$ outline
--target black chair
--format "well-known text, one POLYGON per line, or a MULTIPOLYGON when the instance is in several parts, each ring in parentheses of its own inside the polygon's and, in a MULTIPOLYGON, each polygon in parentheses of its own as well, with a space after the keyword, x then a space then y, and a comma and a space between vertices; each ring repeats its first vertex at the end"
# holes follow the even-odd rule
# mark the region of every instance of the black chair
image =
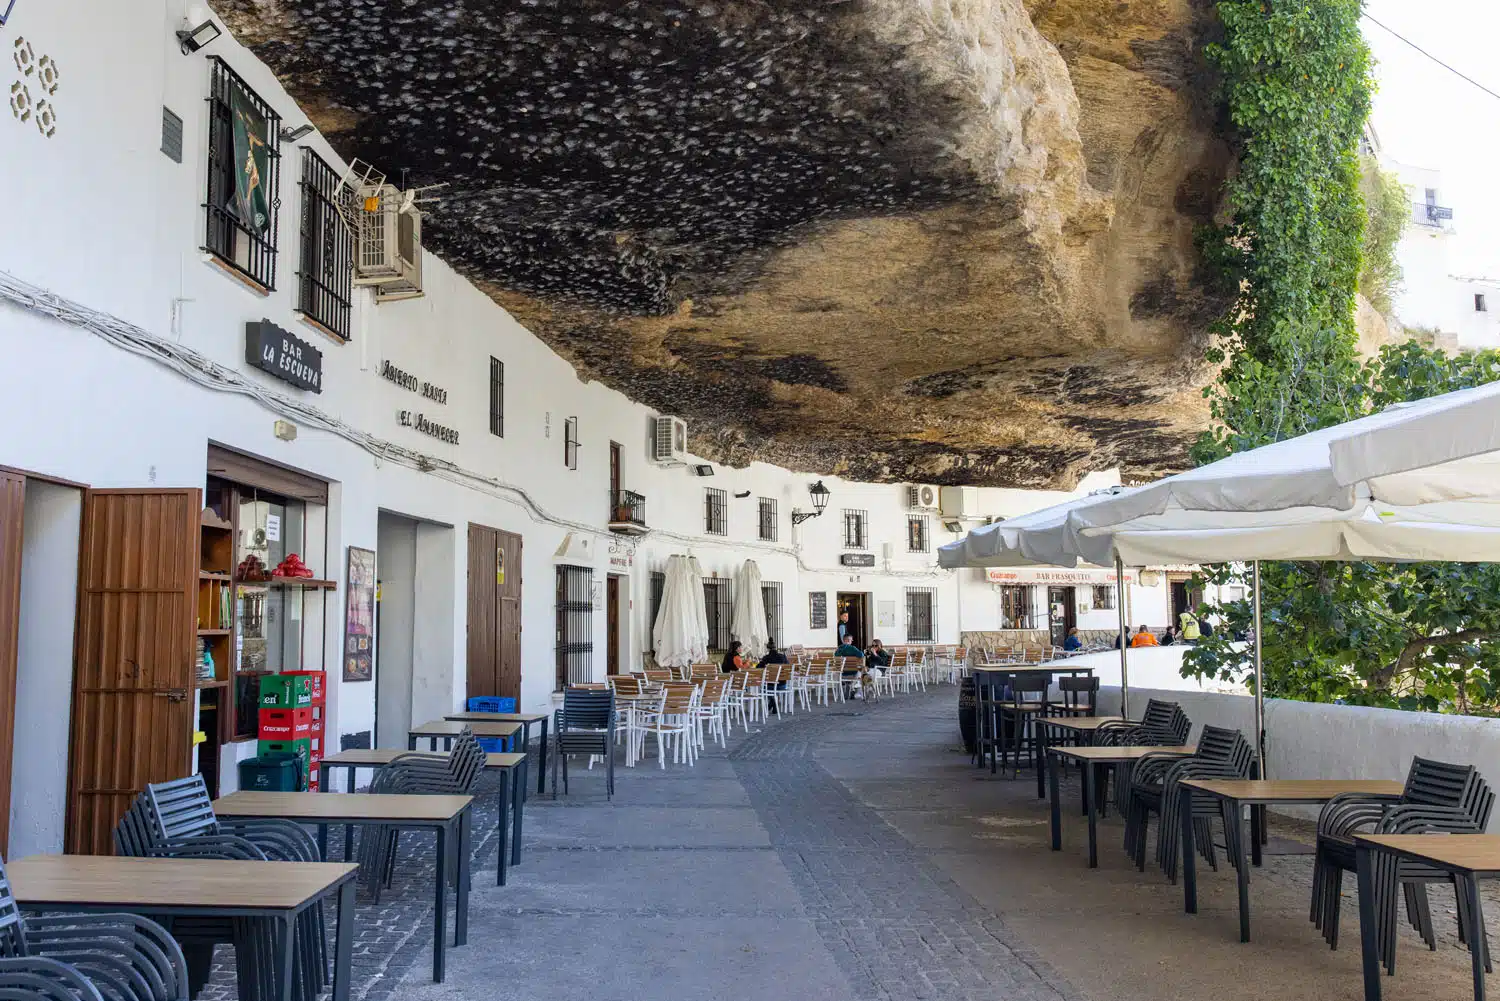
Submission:
MULTIPOLYGON (((1157 861, 1162 871, 1175 881, 1180 847, 1182 782, 1187 779, 1245 779, 1251 776, 1255 761, 1253 747, 1240 731, 1205 725, 1193 756, 1148 754, 1137 760, 1131 767, 1124 845, 1143 872, 1150 815, 1156 812, 1160 817, 1157 841, 1157 861)), ((1221 802, 1205 798, 1193 800, 1194 841, 1211 868, 1218 870, 1210 828, 1213 816, 1221 816, 1230 848, 1236 846, 1236 819, 1224 814, 1221 802)), ((1231 860, 1238 859, 1238 852, 1230 851, 1231 860)))
POLYGON ((66 964, 48 958, 27 956, 0 959, 0 1001, 104 1001, 103 995, 80 971, 66 964))
POLYGON ((983 767, 988 761, 994 774, 998 755, 1002 742, 999 718, 999 706, 1004 701, 1008 674, 1003 671, 976 669, 973 672, 976 721, 975 750, 972 760, 977 767, 983 767))
POLYGON ((1097 698, 1101 680, 1091 674, 1083 675, 1065 675, 1058 678, 1059 700, 1049 704, 1049 714, 1060 717, 1094 716, 1097 709, 1097 698))
MULTIPOLYGON (((4 871, 0 865, 0 956, 10 963, 0 981, 11 983, 8 989, 25 991, 28 978, 41 978, 70 992, 61 996, 101 998, 105 1001, 188 1001, 188 975, 182 951, 166 929, 145 917, 126 913, 70 914, 23 917, 4 871)), ((29 987, 42 991, 34 981, 29 987)))
MULTIPOLYGON (((1176 702, 1154 699, 1150 699, 1140 721, 1121 720, 1106 722, 1095 730, 1093 739, 1095 746, 1180 746, 1184 744, 1191 730, 1191 721, 1176 702)), ((1122 815, 1128 815, 1130 782, 1117 779, 1114 783, 1116 805, 1122 815)), ((1114 765, 1104 769, 1104 779, 1098 784, 1097 792, 1101 803, 1107 802, 1110 779, 1118 772, 1114 765)))
MULTIPOLYGON (((1345 794, 1333 798, 1324 806, 1319 819, 1310 918, 1332 948, 1337 948, 1344 871, 1355 871, 1354 833, 1482 833, 1487 827, 1496 796, 1475 767, 1414 757, 1400 797, 1345 794)), ((1404 896, 1408 919, 1431 949, 1437 948, 1424 884, 1451 881, 1450 874, 1416 862, 1397 862, 1377 852, 1376 887, 1379 953, 1390 973, 1395 971, 1395 892, 1398 884, 1404 896)), ((1476 927, 1482 928, 1482 916, 1469 916, 1464 893, 1459 893, 1457 915, 1459 940, 1466 943, 1476 927)), ((1490 970, 1490 958, 1486 945, 1485 966, 1490 970)))
POLYGON ((560 764, 564 794, 568 791, 568 754, 600 755, 605 759, 607 797, 612 798, 614 787, 615 710, 613 690, 604 689, 567 688, 564 693, 564 705, 556 711, 554 722, 555 729, 552 786, 553 799, 558 795, 558 769, 560 764))
POLYGON ((1002 767, 1007 758, 1011 760, 1012 777, 1018 777, 1023 753, 1029 752, 1031 765, 1038 768, 1042 735, 1036 725, 1037 720, 1047 715, 1051 673, 1046 671, 1017 671, 1006 674, 1006 693, 998 708, 999 731, 1003 738, 1000 744, 1002 767))
MULTIPOLYGON (((469 727, 464 727, 454 742, 452 750, 445 754, 411 752, 397 756, 377 770, 372 780, 369 792, 383 794, 472 795, 476 790, 486 762, 486 755, 469 727)), ((360 837, 359 848, 360 875, 371 889, 375 904, 379 903, 383 889, 389 887, 393 879, 401 831, 398 825, 380 825, 365 828, 360 837)), ((449 880, 457 879, 458 865, 457 853, 451 853, 449 880)))

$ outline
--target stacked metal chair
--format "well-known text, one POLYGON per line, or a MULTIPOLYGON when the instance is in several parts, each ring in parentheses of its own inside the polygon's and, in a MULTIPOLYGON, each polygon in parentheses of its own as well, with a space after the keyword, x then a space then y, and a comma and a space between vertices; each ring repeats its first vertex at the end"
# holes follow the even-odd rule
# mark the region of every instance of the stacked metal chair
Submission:
MULTIPOLYGON (((567 755, 584 754, 603 756, 606 764, 607 796, 611 798, 614 790, 614 731, 616 723, 613 692, 570 687, 565 690, 563 706, 556 711, 554 721, 554 745, 552 789, 554 799, 558 791, 558 771, 561 766, 563 792, 567 792, 568 778, 567 755)), ((761 696, 757 687, 756 696, 761 696)))
POLYGON ((0 998, 51 998, 95 1001, 188 1001, 188 977, 183 953, 166 929, 151 920, 132 914, 69 914, 22 917, 5 873, 0 865, 0 958, 0 998))
MULTIPOLYGON (((415 752, 399 755, 376 771, 369 792, 379 794, 473 795, 486 765, 486 754, 469 727, 463 727, 450 752, 442 754, 415 752)), ((370 888, 376 904, 393 879, 395 862, 399 849, 400 828, 394 824, 366 827, 360 836, 359 849, 360 874, 370 888)), ((449 880, 455 879, 458 869, 457 851, 451 854, 449 880)))
MULTIPOLYGON (((1144 871, 1149 818, 1153 812, 1160 816, 1156 854, 1159 867, 1175 881, 1180 847, 1182 794, 1180 783, 1187 779, 1243 779, 1251 777, 1255 759, 1252 745, 1239 730, 1204 726, 1193 756, 1149 754, 1137 760, 1130 770, 1124 844, 1140 870, 1144 871)), ((1219 815, 1225 825, 1227 844, 1233 848, 1238 830, 1238 819, 1225 814, 1219 801, 1195 800, 1193 806, 1194 840, 1208 864, 1218 870, 1210 828, 1213 817, 1219 815)), ((1240 855, 1231 849, 1231 861, 1240 855)))
MULTIPOLYGON (((1319 817, 1310 918, 1332 948, 1337 948, 1344 871, 1356 870, 1353 834, 1484 833, 1496 796, 1475 767, 1414 757, 1400 798, 1353 794, 1339 795, 1326 803, 1319 817)), ((1451 882, 1450 874, 1416 862, 1400 861, 1376 852, 1375 887, 1379 953, 1388 971, 1394 974, 1396 934, 1396 890, 1399 885, 1405 899, 1408 920, 1432 950, 1437 948, 1425 886, 1428 882, 1451 882)), ((1467 943, 1477 924, 1467 912, 1466 896, 1459 892, 1457 914, 1459 941, 1467 943)), ((1489 951, 1485 948, 1485 969, 1491 970, 1489 951)))
MULTIPOLYGON (((273 818, 223 821, 216 817, 201 774, 147 786, 117 824, 114 835, 116 853, 123 856, 278 861, 322 861, 315 839, 297 823, 273 818)), ((241 1001, 258 1001, 276 996, 275 930, 268 922, 250 919, 175 918, 169 926, 188 956, 189 987, 195 995, 207 979, 216 943, 234 945, 239 993, 241 1001)), ((298 916, 293 946, 296 995, 302 1001, 311 1001, 328 985, 324 911, 321 901, 298 916)))
MULTIPOLYGON (((1140 721, 1121 720, 1104 723, 1095 730, 1093 741, 1096 746, 1179 746, 1185 743, 1193 725, 1178 703, 1150 698, 1140 721)), ((1115 785, 1116 804, 1122 815, 1128 814, 1130 782, 1116 780, 1115 785)), ((1106 801, 1107 789, 1101 785, 1099 792, 1102 801, 1106 801)), ((1105 771, 1107 776, 1116 770, 1112 768, 1105 771)))

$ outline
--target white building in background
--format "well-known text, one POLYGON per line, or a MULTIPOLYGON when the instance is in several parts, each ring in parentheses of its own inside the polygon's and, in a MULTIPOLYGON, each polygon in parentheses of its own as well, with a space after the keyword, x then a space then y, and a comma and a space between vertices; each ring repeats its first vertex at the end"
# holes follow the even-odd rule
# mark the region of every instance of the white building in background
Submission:
MULTIPOLYGON (((7 856, 62 848, 65 820, 81 848, 98 847, 140 783, 199 767, 221 792, 236 787, 235 762, 254 754, 259 673, 301 668, 328 671, 323 746, 404 746, 408 726, 458 709, 469 694, 513 696, 523 710, 546 710, 559 684, 637 668, 649 653, 660 571, 673 553, 700 559, 717 643, 727 642, 731 575, 748 558, 759 562, 773 635, 785 645, 834 646, 840 605, 853 610, 859 639, 945 644, 1004 627, 1114 629, 1106 570, 1070 577, 939 571, 934 550, 990 518, 1018 515, 1077 493, 853 483, 760 464, 734 470, 659 451, 660 415, 599 384, 580 381, 571 366, 435 256, 425 255, 416 299, 347 287, 349 238, 327 196, 348 167, 319 134, 282 133, 306 118, 267 68, 229 35, 186 55, 172 31, 185 23, 184 0, 95 4, 22 2, 0 30, 7 107, 0 109, 0 171, 8 213, 0 238, 0 343, 11 377, 0 402, 0 684, 16 686, 14 728, 0 715, 0 769, 11 768, 7 856), (264 225, 247 226, 235 206, 231 116, 249 107, 264 121, 264 225), (297 552, 315 581, 257 583, 253 559, 268 567, 297 552), (832 493, 823 515, 794 525, 820 478, 832 493)), ((1188 573, 1162 568, 1135 575, 1127 597, 1132 623, 1163 627, 1188 573)), ((1080 492, 1119 481, 1104 473, 1081 483, 1080 492)))

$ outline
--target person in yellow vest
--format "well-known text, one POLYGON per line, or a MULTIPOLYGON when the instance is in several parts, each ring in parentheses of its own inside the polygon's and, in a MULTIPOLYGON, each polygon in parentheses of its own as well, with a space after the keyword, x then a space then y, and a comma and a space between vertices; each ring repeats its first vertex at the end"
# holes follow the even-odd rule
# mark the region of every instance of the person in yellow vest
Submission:
POLYGON ((1181 637, 1184 641, 1192 642, 1199 640, 1201 636, 1198 620, 1191 611, 1185 610, 1179 614, 1181 637))
POLYGON ((1154 647, 1159 645, 1157 638, 1149 631, 1147 626, 1143 624, 1139 628, 1139 630, 1131 640, 1131 648, 1144 647, 1154 647))

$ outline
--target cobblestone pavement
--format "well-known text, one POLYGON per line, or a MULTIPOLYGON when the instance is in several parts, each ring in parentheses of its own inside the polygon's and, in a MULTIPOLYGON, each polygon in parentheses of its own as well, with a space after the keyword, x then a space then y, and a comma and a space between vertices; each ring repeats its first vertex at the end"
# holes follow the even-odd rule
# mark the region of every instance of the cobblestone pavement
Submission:
MULTIPOLYGON (((973 768, 957 743, 954 688, 941 685, 929 693, 821 708, 735 734, 727 749, 710 748, 693 767, 659 766, 654 753, 636 768, 618 770, 614 800, 606 800, 602 768, 575 769, 569 795, 529 800, 523 862, 504 889, 493 886, 493 797, 481 796, 469 945, 449 951, 447 983, 430 983, 430 850, 409 834, 398 886, 378 908, 359 898, 354 999, 557 1001, 692 997, 741 1001, 979 1001, 1150 1001, 1181 997, 1291 1001, 1360 998, 1357 910, 1347 880, 1343 947, 1331 952, 1307 920, 1311 856, 1273 855, 1252 876, 1253 942, 1237 942, 1233 871, 1200 869, 1200 914, 1183 914, 1180 890, 1151 867, 1138 873, 1120 851, 1118 818, 1101 821, 1099 870, 1086 868, 1076 780, 1065 779, 1064 851, 1048 851, 1046 810, 1027 775, 1017 782, 973 768)), ((1454 947, 1451 892, 1435 888, 1432 907, 1442 942, 1434 954, 1404 930, 1397 977, 1385 980, 1387 999, 1432 1001, 1468 996, 1468 958, 1454 947)), ((1306 841, 1308 825, 1273 818, 1273 834, 1306 841)), ((232 983, 219 979, 214 998, 232 997, 232 983)))

